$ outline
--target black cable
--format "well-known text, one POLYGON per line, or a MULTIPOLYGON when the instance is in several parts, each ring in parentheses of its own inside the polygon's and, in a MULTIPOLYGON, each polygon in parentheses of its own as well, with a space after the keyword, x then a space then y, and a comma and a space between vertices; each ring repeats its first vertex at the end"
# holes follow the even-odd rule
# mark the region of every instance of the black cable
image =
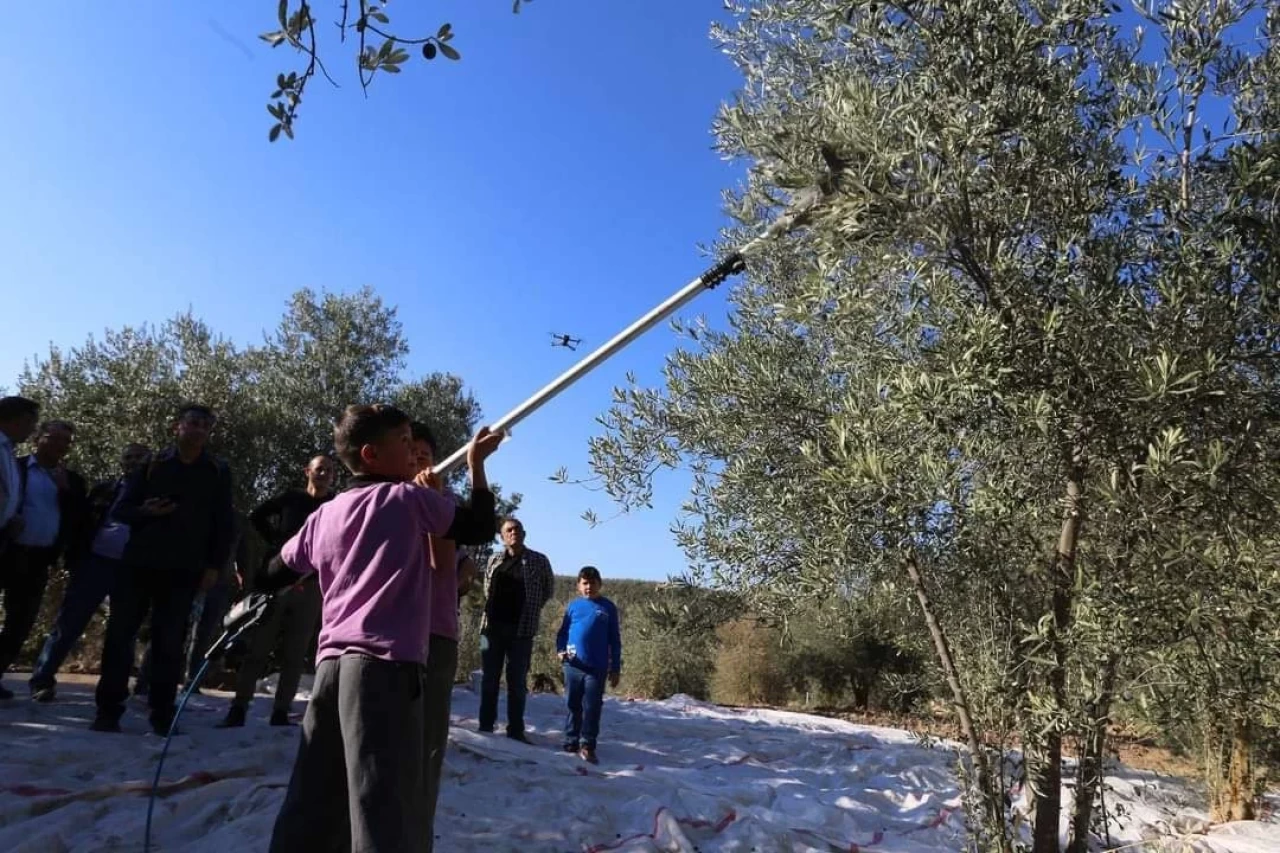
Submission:
POLYGON ((164 762, 177 729, 177 725, 189 698, 203 680, 212 661, 223 654, 246 632, 263 619, 273 600, 273 595, 254 592, 235 604, 223 620, 224 633, 214 642, 204 656, 201 666, 182 695, 167 733, 157 765, 149 797, 144 836, 144 853, 151 853, 151 833, 153 813, 164 762))

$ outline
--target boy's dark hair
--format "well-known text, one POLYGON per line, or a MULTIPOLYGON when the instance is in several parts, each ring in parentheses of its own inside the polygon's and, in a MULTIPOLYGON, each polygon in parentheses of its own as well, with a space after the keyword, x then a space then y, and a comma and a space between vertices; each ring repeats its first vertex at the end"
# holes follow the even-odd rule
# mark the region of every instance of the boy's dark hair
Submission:
POLYGON ((578 573, 578 579, 592 581, 602 583, 601 573, 595 566, 584 566, 578 573))
POLYGON ((360 452, 363 445, 375 443, 389 431, 411 422, 409 416, 396 407, 383 404, 369 405, 352 405, 346 409, 334 427, 334 437, 335 451, 340 460, 352 471, 360 471, 362 467, 360 452))
POLYGON ((174 420, 177 421, 182 420, 187 414, 194 414, 202 416, 211 420, 216 420, 216 413, 210 408, 202 404, 194 403, 188 403, 180 406, 175 413, 174 420))
POLYGON ((76 430, 74 424, 69 421, 60 419, 50 419, 40 423, 36 432, 36 438, 45 435, 54 429, 64 429, 74 437, 76 430))
POLYGON ((7 396, 0 399, 0 421, 7 421, 24 416, 38 417, 40 409, 40 404, 31 399, 19 396, 7 396))
POLYGON ((420 421, 413 421, 411 425, 412 440, 417 441, 424 441, 430 448, 433 455, 437 452, 437 444, 435 438, 428 425, 420 421))

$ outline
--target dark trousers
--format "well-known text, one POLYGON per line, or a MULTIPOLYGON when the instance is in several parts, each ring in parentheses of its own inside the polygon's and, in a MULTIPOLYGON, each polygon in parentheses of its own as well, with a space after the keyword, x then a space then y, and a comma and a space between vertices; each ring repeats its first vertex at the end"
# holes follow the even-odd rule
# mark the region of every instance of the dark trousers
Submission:
POLYGON ((119 560, 89 554, 77 561, 71 571, 68 584, 52 629, 43 645, 30 680, 32 690, 55 686, 57 672, 86 629, 90 621, 110 592, 118 570, 119 560))
MULTIPOLYGON (((188 683, 194 679, 204 661, 204 656, 213 642, 222 634, 222 620, 231 604, 232 591, 230 585, 221 582, 193 599, 192 611, 189 615, 186 639, 183 646, 186 659, 185 674, 179 679, 188 683), (200 606, 195 606, 197 600, 200 606)), ((140 694, 148 692, 151 679, 151 645, 148 644, 141 663, 135 689, 140 694)), ((219 660, 211 664, 208 676, 218 672, 219 660)))
POLYGON ((575 660, 563 666, 564 671, 567 709, 564 731, 564 745, 569 746, 580 746, 595 749, 599 732, 606 678, 605 671, 592 669, 575 660))
POLYGON ((492 730, 496 721, 500 678, 505 664, 507 688, 507 734, 524 734, 524 714, 527 692, 527 677, 532 655, 533 637, 518 637, 515 625, 489 624, 481 636, 482 668, 481 702, 478 722, 481 730, 492 730))
MULTIPOLYGON (((191 634, 188 651, 185 681, 190 682, 194 679, 204 661, 204 656, 210 647, 222 633, 222 621, 230 607, 233 593, 231 584, 227 582, 220 582, 204 593, 204 599, 199 618, 191 628, 191 634)), ((221 662, 220 660, 211 665, 211 673, 221 662)))
POLYGON ((148 696, 152 722, 157 726, 166 726, 173 716, 175 699, 184 661, 184 642, 188 618, 196 591, 197 581, 187 572, 142 567, 122 562, 110 594, 112 603, 106 632, 100 678, 95 692, 99 717, 117 720, 123 715, 128 694, 128 681, 132 669, 136 637, 144 617, 150 607, 151 648, 150 681, 148 696))
POLYGON ((378 660, 355 654, 321 660, 302 726, 302 736, 290 783, 272 833, 270 853, 337 851, 356 853, 421 853, 426 843, 426 820, 422 809, 424 733, 422 667, 417 664, 378 660))
POLYGON ((236 694, 232 704, 246 708, 252 700, 257 682, 266 672, 269 657, 274 650, 281 670, 274 701, 274 711, 287 712, 297 691, 304 666, 305 655, 321 613, 322 597, 318 584, 309 580, 300 588, 279 593, 273 603, 265 620, 253 629, 248 653, 238 669, 236 694))
POLYGON ((439 794, 443 763, 447 747, 450 722, 451 700, 458 659, 458 640, 432 635, 429 642, 429 652, 424 678, 424 703, 426 766, 425 791, 428 841, 425 849, 430 853, 434 840, 434 820, 439 794))
POLYGON ((57 555, 57 549, 25 546, 10 542, 0 557, 0 586, 3 590, 5 615, 3 627, 0 631, 0 676, 7 672, 19 655, 36 622, 49 576, 49 570, 57 555))

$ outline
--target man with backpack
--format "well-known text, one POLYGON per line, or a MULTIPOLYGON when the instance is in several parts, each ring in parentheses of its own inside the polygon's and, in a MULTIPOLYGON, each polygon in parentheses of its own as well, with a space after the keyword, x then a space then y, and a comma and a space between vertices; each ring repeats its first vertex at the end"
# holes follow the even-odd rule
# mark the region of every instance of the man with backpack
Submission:
POLYGON ((38 702, 52 702, 56 697, 56 673, 111 590, 124 549, 129 539, 129 527, 111 517, 112 511, 122 496, 129 477, 144 468, 150 457, 150 449, 143 444, 129 443, 121 454, 121 476, 96 484, 89 494, 85 519, 80 536, 69 543, 65 562, 69 570, 69 580, 53 626, 41 651, 29 683, 32 699, 38 702))

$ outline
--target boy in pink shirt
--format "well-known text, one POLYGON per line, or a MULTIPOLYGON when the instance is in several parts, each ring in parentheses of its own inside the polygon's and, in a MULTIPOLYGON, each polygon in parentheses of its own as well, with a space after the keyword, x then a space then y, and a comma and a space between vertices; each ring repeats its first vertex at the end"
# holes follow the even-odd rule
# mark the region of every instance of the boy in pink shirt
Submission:
MULTIPOLYGON (((475 565, 468 555, 449 540, 434 536, 427 536, 431 567, 431 597, 429 646, 424 680, 425 748, 425 804, 428 833, 427 853, 433 850, 435 815, 444 756, 447 748, 452 694, 458 659, 459 599, 475 577, 475 565)), ((417 473, 429 472, 433 466, 437 448, 434 437, 425 424, 415 422, 412 426, 413 446, 417 473)))
POLYGON ((502 436, 482 429, 468 450, 472 489, 470 506, 462 506, 426 485, 427 476, 409 483, 413 459, 409 416, 391 406, 351 406, 335 427, 335 450, 354 475, 348 489, 314 512, 296 535, 285 544, 267 572, 268 588, 281 588, 312 572, 318 575, 323 601, 315 683, 303 723, 302 740, 286 797, 276 821, 269 849, 274 853, 331 848, 382 853, 418 853, 429 837, 422 807, 424 792, 424 714, 423 673, 430 630, 431 584, 426 537, 430 534, 455 543, 482 544, 495 536, 495 501, 488 487, 483 461, 497 449, 502 436))

